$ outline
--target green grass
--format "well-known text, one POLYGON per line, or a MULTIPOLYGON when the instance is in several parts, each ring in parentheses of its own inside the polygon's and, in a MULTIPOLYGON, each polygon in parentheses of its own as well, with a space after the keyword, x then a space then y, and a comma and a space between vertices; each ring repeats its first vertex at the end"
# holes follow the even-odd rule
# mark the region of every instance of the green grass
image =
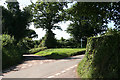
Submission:
POLYGON ((44 56, 48 58, 57 59, 59 59, 72 56, 74 55, 81 54, 80 52, 82 52, 86 50, 85 48, 57 48, 55 49, 49 49, 42 51, 39 52, 34 55, 37 55, 44 56))
POLYGON ((90 59, 89 62, 85 56, 79 64, 78 63, 77 72, 79 77, 82 78, 92 78, 91 71, 92 73, 91 63, 90 59))
POLYGON ((36 48, 30 49, 28 53, 37 53, 38 52, 46 49, 46 47, 39 47, 41 48, 36 48))

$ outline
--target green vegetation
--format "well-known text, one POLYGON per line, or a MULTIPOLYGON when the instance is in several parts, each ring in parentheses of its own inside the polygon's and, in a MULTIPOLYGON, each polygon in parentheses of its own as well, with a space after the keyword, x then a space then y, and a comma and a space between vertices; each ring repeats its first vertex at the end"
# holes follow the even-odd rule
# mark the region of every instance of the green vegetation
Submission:
POLYGON ((44 56, 48 58, 57 59, 59 59, 72 56, 75 55, 80 54, 80 52, 82 52, 86 50, 85 48, 58 48, 54 49, 49 49, 42 51, 41 51, 35 54, 37 55, 44 56))
POLYGON ((113 34, 115 35, 110 35, 99 37, 88 38, 87 46, 85 55, 84 59, 80 62, 77 70, 78 74, 80 77, 81 78, 118 78, 118 76, 120 73, 119 71, 120 67, 120 63, 117 61, 119 61, 118 56, 120 56, 119 52, 120 44, 119 46, 120 40, 120 34, 113 34))
POLYGON ((29 28, 30 23, 32 18, 32 14, 30 12, 30 8, 26 7, 22 10, 20 10, 19 5, 19 3, 17 2, 7 2, 7 7, 8 8, 2 7, 2 33, 4 34, 8 34, 14 36, 14 40, 15 38, 17 42, 18 40, 18 42, 26 37, 30 38, 37 37, 37 35, 35 31, 30 29, 29 28))
POLYGON ((24 53, 24 48, 22 47, 21 46, 19 43, 16 44, 13 36, 12 38, 10 35, 7 35, 3 34, 2 37, 2 68, 4 69, 9 67, 18 63, 22 60, 22 53, 24 53))
MULTIPOLYGON (((0 36, 0 40, 1 38, 3 42, 2 44, 3 56, 3 68, 6 68, 19 62, 22 58, 22 54, 25 53, 32 53, 38 52, 36 55, 45 56, 49 58, 55 58, 55 59, 67 57, 78 54, 79 52, 84 51, 85 51, 85 48, 83 49, 79 49, 80 45, 81 47, 81 39, 83 39, 83 47, 85 47, 86 46, 87 40, 88 37, 95 36, 99 34, 104 34, 108 27, 107 24, 111 21, 112 21, 116 24, 113 24, 117 27, 113 30, 112 29, 108 31, 105 35, 107 35, 106 37, 94 38, 90 38, 90 39, 88 43, 89 44, 93 46, 87 46, 87 49, 86 56, 84 60, 80 64, 84 66, 84 64, 88 64, 90 63, 86 61, 94 62, 95 65, 94 66, 93 64, 90 70, 92 71, 91 69, 94 69, 100 73, 99 75, 103 77, 102 72, 99 71, 99 67, 102 67, 96 63, 101 63, 97 60, 104 62, 100 64, 105 64, 107 64, 105 62, 109 60, 110 62, 107 63, 113 63, 111 62, 115 60, 118 58, 112 57, 111 59, 111 56, 116 56, 117 54, 118 46, 117 33, 120 33, 120 26, 119 28, 120 22, 120 11, 119 6, 120 8, 120 2, 110 3, 92 3, 76 2, 71 8, 67 8, 67 7, 69 3, 65 2, 41 2, 37 1, 36 3, 31 2, 32 4, 25 7, 21 10, 18 2, 11 2, 8 0, 6 1, 7 5, 6 9, 3 5, 2 8, 2 34, 0 33, 1 36, 3 33, 3 40, 0 36), (66 39, 62 38, 59 40, 56 39, 53 30, 57 29, 62 30, 60 26, 61 25, 56 25, 64 21, 71 21, 70 25, 69 26, 66 31, 68 33, 71 35, 71 39, 66 39), (43 39, 34 41, 32 39, 38 36, 35 31, 30 29, 31 22, 32 23, 34 23, 35 28, 41 28, 46 31, 46 34, 43 39), (37 51, 39 51, 44 49, 46 48, 39 48, 42 47, 47 47, 47 50, 39 52, 37 51), (101 57, 105 58, 106 61, 102 61, 101 57), (64 48, 62 49, 49 49, 51 48, 64 48), (91 54, 91 56, 87 53, 99 53, 97 54, 91 54), (96 70, 94 67, 96 67, 95 66, 96 64, 97 66, 96 70), (78 49, 70 49, 72 48, 78 48, 78 49), (109 35, 114 34, 111 36, 109 35)), ((110 67, 109 65, 110 71, 109 69, 108 72, 109 74, 111 70, 113 76, 115 76, 116 72, 112 70, 114 66, 110 67)), ((91 71, 90 73, 88 69, 83 69, 89 72, 88 73, 85 74, 93 73, 91 71)), ((83 74, 84 77, 84 74, 79 71, 80 75, 83 74)), ((103 67, 107 65, 102 65, 103 67)), ((94 73, 92 76, 94 77, 94 73)), ((116 65, 116 63, 113 64, 116 65)))
POLYGON ((61 30, 61 27, 58 25, 54 25, 56 24, 62 21, 63 21, 64 18, 62 14, 64 11, 64 6, 67 6, 67 3, 59 2, 41 2, 37 1, 34 5, 34 3, 32 3, 31 8, 31 12, 32 12, 34 17, 33 21, 36 28, 41 28, 45 30, 46 30, 46 34, 45 37, 42 42, 43 46, 41 47, 54 48, 55 48, 57 44, 56 43, 55 35, 52 30, 59 29, 61 30))
MULTIPOLYGON (((81 46, 81 41, 80 43, 76 43, 74 39, 75 38, 64 39, 62 36, 61 39, 57 40, 57 48, 80 48, 81 46)), ((86 47, 86 43, 85 39, 82 43, 82 47, 85 48, 86 47)))
POLYGON ((42 47, 38 48, 34 48, 30 49, 28 53, 37 53, 38 52, 46 49, 46 47, 42 47))
POLYGON ((72 21, 67 29, 67 32, 72 36, 74 40, 74 44, 78 45, 79 46, 81 42, 81 38, 85 40, 86 43, 85 44, 87 43, 87 38, 98 34, 102 34, 102 32, 106 31, 108 27, 107 24, 112 21, 114 21, 116 28, 118 28, 119 26, 119 30, 120 29, 119 24, 120 26, 120 19, 119 21, 120 16, 120 14, 119 16, 120 11, 118 7, 120 7, 120 2, 112 3, 109 2, 105 3, 99 3, 99 2, 97 3, 93 2, 89 3, 83 2, 76 2, 72 7, 66 10, 67 15, 66 16, 69 21, 72 21))
POLYGON ((7 7, 6 9, 3 5, 2 7, 0 6, 2 9, 2 37, 1 35, 0 40, 2 40, 2 68, 4 69, 16 64, 19 64, 17 63, 21 62, 23 53, 25 53, 30 49, 34 47, 34 45, 32 45, 32 39, 33 37, 37 37, 37 35, 35 31, 30 29, 29 28, 30 23, 32 18, 32 15, 30 11, 30 8, 28 7, 23 8, 23 10, 20 10, 19 6, 20 7, 18 2, 9 2, 9 1, 5 3, 7 3, 7 7))
POLYGON ((57 44, 57 40, 56 39, 54 36, 55 34, 51 31, 47 31, 45 37, 42 41, 42 43, 41 43, 43 47, 52 48, 56 48, 57 44))

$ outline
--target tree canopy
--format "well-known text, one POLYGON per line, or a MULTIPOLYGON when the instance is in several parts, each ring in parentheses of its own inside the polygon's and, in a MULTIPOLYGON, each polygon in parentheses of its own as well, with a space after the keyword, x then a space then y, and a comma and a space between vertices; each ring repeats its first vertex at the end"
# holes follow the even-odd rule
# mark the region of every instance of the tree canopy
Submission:
POLYGON ((54 35, 55 35, 52 31, 52 29, 61 29, 60 26, 54 25, 61 21, 63 21, 64 17, 64 14, 62 14, 64 11, 63 7, 68 5, 67 4, 66 2, 60 2, 62 3, 58 2, 37 2, 35 3, 36 4, 32 3, 31 8, 33 15, 33 21, 36 28, 41 28, 45 30, 46 30, 46 35, 44 36, 46 36, 44 40, 44 44, 43 42, 44 46, 45 46, 49 48, 55 47, 56 46, 52 44, 56 43, 56 41, 54 35))
POLYGON ((68 28, 67 30, 68 34, 69 32, 79 43, 81 38, 86 37, 86 38, 91 36, 96 35, 99 33, 100 34, 105 31, 107 30, 107 25, 110 21, 114 21, 117 28, 119 24, 120 10, 118 9, 120 5, 120 3, 119 2, 113 3, 108 2, 104 3, 100 3, 92 2, 91 3, 85 2, 78 2, 74 4, 71 8, 67 10, 68 15, 67 16, 68 20, 72 21, 72 22, 68 28))
POLYGON ((60 27, 55 25, 57 23, 61 21, 63 21, 64 17, 63 14, 61 14, 63 11, 64 6, 68 5, 67 4, 62 2, 63 3, 55 2, 37 2, 34 4, 33 2, 32 6, 33 8, 32 9, 34 17, 33 20, 34 24, 36 28, 42 28, 46 30, 46 31, 57 28, 58 29, 62 29, 60 27))
POLYGON ((2 21, 3 27, 2 25, 3 33, 4 33, 14 36, 17 41, 18 41, 26 37, 35 37, 37 36, 35 32, 35 31, 29 29, 29 25, 31 21, 32 17, 32 14, 30 13, 30 9, 27 7, 24 8, 22 12, 19 8, 19 3, 17 2, 7 2, 7 8, 9 9, 7 9, 3 7, 2 8, 3 11, 2 12, 3 16, 2 14, 2 21))

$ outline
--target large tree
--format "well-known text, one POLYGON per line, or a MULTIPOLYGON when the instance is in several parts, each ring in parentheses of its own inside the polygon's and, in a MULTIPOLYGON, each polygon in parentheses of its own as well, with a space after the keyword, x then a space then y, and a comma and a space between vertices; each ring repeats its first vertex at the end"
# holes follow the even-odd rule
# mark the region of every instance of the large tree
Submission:
POLYGON ((118 8, 120 5, 120 3, 116 2, 118 3, 98 3, 92 2, 94 3, 77 2, 77 3, 73 5, 70 9, 67 10, 69 17, 68 15, 68 20, 72 21, 72 22, 68 28, 67 31, 69 33, 73 36, 77 43, 79 42, 80 44, 80 39, 82 38, 86 38, 91 36, 96 35, 99 33, 99 34, 107 30, 107 26, 108 22, 110 22, 112 20, 114 21, 117 27, 118 27, 119 19, 118 19, 120 15, 119 13, 120 13, 119 9, 118 8))
POLYGON ((52 29, 61 29, 60 26, 54 25, 61 21, 63 21, 64 17, 62 13, 63 13, 64 9, 63 10, 64 6, 67 6, 67 4, 63 2, 59 3, 61 2, 37 2, 34 4, 33 2, 32 7, 32 9, 31 9, 33 12, 34 18, 33 16, 33 21, 36 28, 44 28, 42 29, 46 30, 46 34, 44 40, 43 46, 45 46, 49 48, 52 48, 56 46, 55 44, 56 42, 54 35, 55 35, 52 31, 52 29))
POLYGON ((2 21, 3 27, 2 25, 3 33, 3 34, 6 33, 4 34, 8 34, 15 37, 16 41, 22 40, 23 38, 27 37, 32 38, 37 36, 35 32, 35 31, 29 29, 29 22, 30 24, 32 17, 32 13, 31 15, 29 7, 25 7, 22 12, 19 7, 19 3, 17 2, 7 2, 7 9, 3 7, 2 8, 2 15, 3 13, 2 17, 2 21))

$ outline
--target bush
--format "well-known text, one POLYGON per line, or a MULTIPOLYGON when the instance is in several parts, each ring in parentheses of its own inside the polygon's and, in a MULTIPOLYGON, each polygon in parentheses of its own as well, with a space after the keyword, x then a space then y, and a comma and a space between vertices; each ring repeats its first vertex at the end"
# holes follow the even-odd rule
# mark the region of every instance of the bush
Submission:
POLYGON ((16 64, 22 60, 22 56, 23 50, 21 49, 24 49, 20 47, 22 46, 18 44, 20 43, 16 43, 14 39, 14 37, 12 37, 9 35, 3 34, 2 37, 2 68, 4 69, 16 64))
MULTIPOLYGON (((66 39, 65 40, 62 36, 60 40, 57 40, 57 48, 81 48, 81 42, 79 42, 79 43, 74 40, 73 38, 66 39)), ((84 38, 83 40, 84 40, 82 43, 82 47, 85 48, 86 48, 87 41, 88 40, 84 38)))
POLYGON ((118 78, 119 73, 120 74, 119 70, 120 72, 120 65, 118 58, 120 55, 119 48, 120 50, 120 44, 119 46, 120 40, 120 35, 118 34, 114 34, 116 35, 110 35, 99 37, 92 38, 88 38, 87 47, 85 55, 86 55, 82 61, 80 62, 77 70, 80 77, 81 78, 118 78))

